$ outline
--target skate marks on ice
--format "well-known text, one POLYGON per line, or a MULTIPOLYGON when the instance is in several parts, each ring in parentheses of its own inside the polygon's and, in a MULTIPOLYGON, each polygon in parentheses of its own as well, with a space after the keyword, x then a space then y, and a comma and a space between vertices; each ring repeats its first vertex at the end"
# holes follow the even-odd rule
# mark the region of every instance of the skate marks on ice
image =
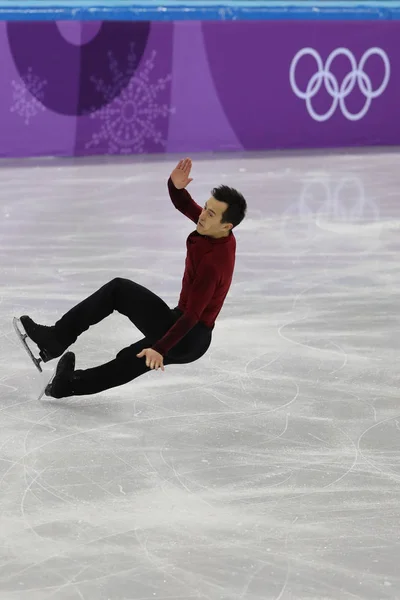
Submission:
MULTIPOLYGON (((28 209, 44 216, 53 246, 50 258, 40 240, 40 221, 23 216, 28 203, 9 206, 11 244, 21 227, 37 269, 35 280, 18 271, 23 259, 16 249, 10 284, 0 309, 2 328, 13 342, 0 337, 0 355, 4 371, 0 393, 0 485, 3 520, 0 529, 0 598, 58 599, 123 598, 285 600, 291 598, 391 599, 400 595, 397 536, 400 421, 396 377, 398 268, 398 223, 400 209, 393 193, 398 187, 396 155, 343 158, 339 156, 214 159, 196 163, 195 196, 206 195, 215 179, 235 183, 251 198, 248 220, 239 231, 237 269, 231 294, 215 332, 213 346, 201 362, 152 375, 95 397, 39 402, 27 401, 32 380, 38 376, 14 336, 10 315, 33 310, 47 324, 71 303, 115 275, 139 279, 173 303, 183 269, 182 244, 191 227, 181 222, 157 188, 166 164, 146 163, 65 168, 56 174, 47 167, 29 183, 33 191, 40 180, 53 189, 53 195, 28 209), (129 186, 121 184, 110 198, 80 195, 97 176, 117 180, 134 177, 129 186), (155 203, 154 219, 148 220, 148 208, 139 203, 137 215, 132 214, 132 186, 155 203), (366 211, 360 208, 358 190, 363 189, 366 211), (84 197, 78 221, 76 216, 78 197, 84 197), (356 177, 361 185, 340 183, 356 177), (6 353, 14 368, 6 370, 6 353), (24 305, 15 309, 14 298, 24 305)), ((115 316, 89 331, 76 345, 79 368, 96 364, 128 342, 131 334, 123 317, 115 316)))

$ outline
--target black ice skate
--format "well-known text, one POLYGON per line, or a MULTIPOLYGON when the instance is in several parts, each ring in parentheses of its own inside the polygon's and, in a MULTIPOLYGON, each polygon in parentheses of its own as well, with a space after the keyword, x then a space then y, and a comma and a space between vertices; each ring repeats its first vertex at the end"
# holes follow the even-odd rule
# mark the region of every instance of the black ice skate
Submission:
POLYGON ((54 373, 39 398, 40 400, 44 393, 47 397, 60 398, 72 395, 72 380, 75 367, 75 354, 72 352, 66 352, 59 361, 54 373))
POLYGON ((17 334, 24 347, 28 353, 31 359, 39 371, 42 372, 40 362, 47 362, 62 355, 65 349, 56 338, 54 332, 54 328, 37 324, 29 317, 25 315, 18 319, 14 317, 13 322, 14 327, 17 334), (27 342, 27 338, 34 342, 37 346, 39 350, 39 359, 34 355, 27 342))

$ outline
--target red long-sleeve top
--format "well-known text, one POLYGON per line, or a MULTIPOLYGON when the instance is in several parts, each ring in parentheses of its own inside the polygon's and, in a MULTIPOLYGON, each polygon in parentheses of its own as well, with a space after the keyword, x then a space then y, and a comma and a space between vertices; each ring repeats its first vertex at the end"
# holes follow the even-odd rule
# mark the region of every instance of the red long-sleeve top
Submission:
MULTIPOLYGON (((232 232, 226 237, 215 239, 192 231, 186 240, 187 252, 181 290, 178 307, 183 313, 163 337, 151 347, 163 356, 174 346, 200 321, 208 327, 212 328, 218 315, 221 310, 232 281, 235 262, 236 240, 232 232)), ((171 200, 175 207, 187 217, 197 224, 202 209, 185 189, 177 189, 169 178, 168 187, 171 200)))

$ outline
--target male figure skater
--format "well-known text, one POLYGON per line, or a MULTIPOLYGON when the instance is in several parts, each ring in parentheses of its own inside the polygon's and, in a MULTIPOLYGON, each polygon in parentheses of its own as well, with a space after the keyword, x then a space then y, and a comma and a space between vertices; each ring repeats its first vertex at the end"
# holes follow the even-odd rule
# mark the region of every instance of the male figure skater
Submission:
POLYGON ((45 395, 56 398, 92 394, 124 384, 153 369, 164 369, 164 365, 190 363, 202 357, 210 346, 213 327, 230 287, 234 270, 236 242, 232 229, 242 221, 246 214, 247 206, 244 197, 235 189, 222 185, 212 190, 212 195, 202 209, 192 198, 185 188, 192 181, 190 177, 192 162, 187 158, 180 161, 168 180, 168 189, 172 202, 177 209, 196 224, 196 229, 187 238, 187 252, 181 292, 177 308, 170 309, 162 299, 144 287, 127 279, 115 278, 71 309, 51 327, 37 324, 28 316, 22 316, 20 320, 27 336, 38 346, 40 357, 35 364, 46 362, 63 355, 45 391, 45 395), (144 338, 119 352, 115 359, 105 364, 85 370, 75 370, 75 354, 70 351, 63 354, 82 332, 111 314, 115 310, 126 316, 142 333, 144 338))

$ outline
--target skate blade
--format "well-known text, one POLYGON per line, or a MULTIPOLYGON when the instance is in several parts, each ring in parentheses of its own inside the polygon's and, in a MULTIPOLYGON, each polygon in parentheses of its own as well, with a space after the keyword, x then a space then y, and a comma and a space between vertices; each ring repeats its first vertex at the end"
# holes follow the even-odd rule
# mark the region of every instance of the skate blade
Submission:
MULTIPOLYGON (((13 319, 13 325, 16 333, 20 341, 36 367, 42 373, 42 369, 40 365, 41 359, 36 358, 29 347, 26 341, 28 337, 26 333, 23 333, 20 329, 18 325, 21 322, 15 316, 13 319)), ((20 327, 23 328, 22 322, 20 327)))
POLYGON ((45 394, 46 389, 49 384, 51 384, 56 374, 56 367, 53 372, 49 378, 47 379, 46 383, 43 387, 37 399, 37 401, 40 401, 43 397, 45 394))

